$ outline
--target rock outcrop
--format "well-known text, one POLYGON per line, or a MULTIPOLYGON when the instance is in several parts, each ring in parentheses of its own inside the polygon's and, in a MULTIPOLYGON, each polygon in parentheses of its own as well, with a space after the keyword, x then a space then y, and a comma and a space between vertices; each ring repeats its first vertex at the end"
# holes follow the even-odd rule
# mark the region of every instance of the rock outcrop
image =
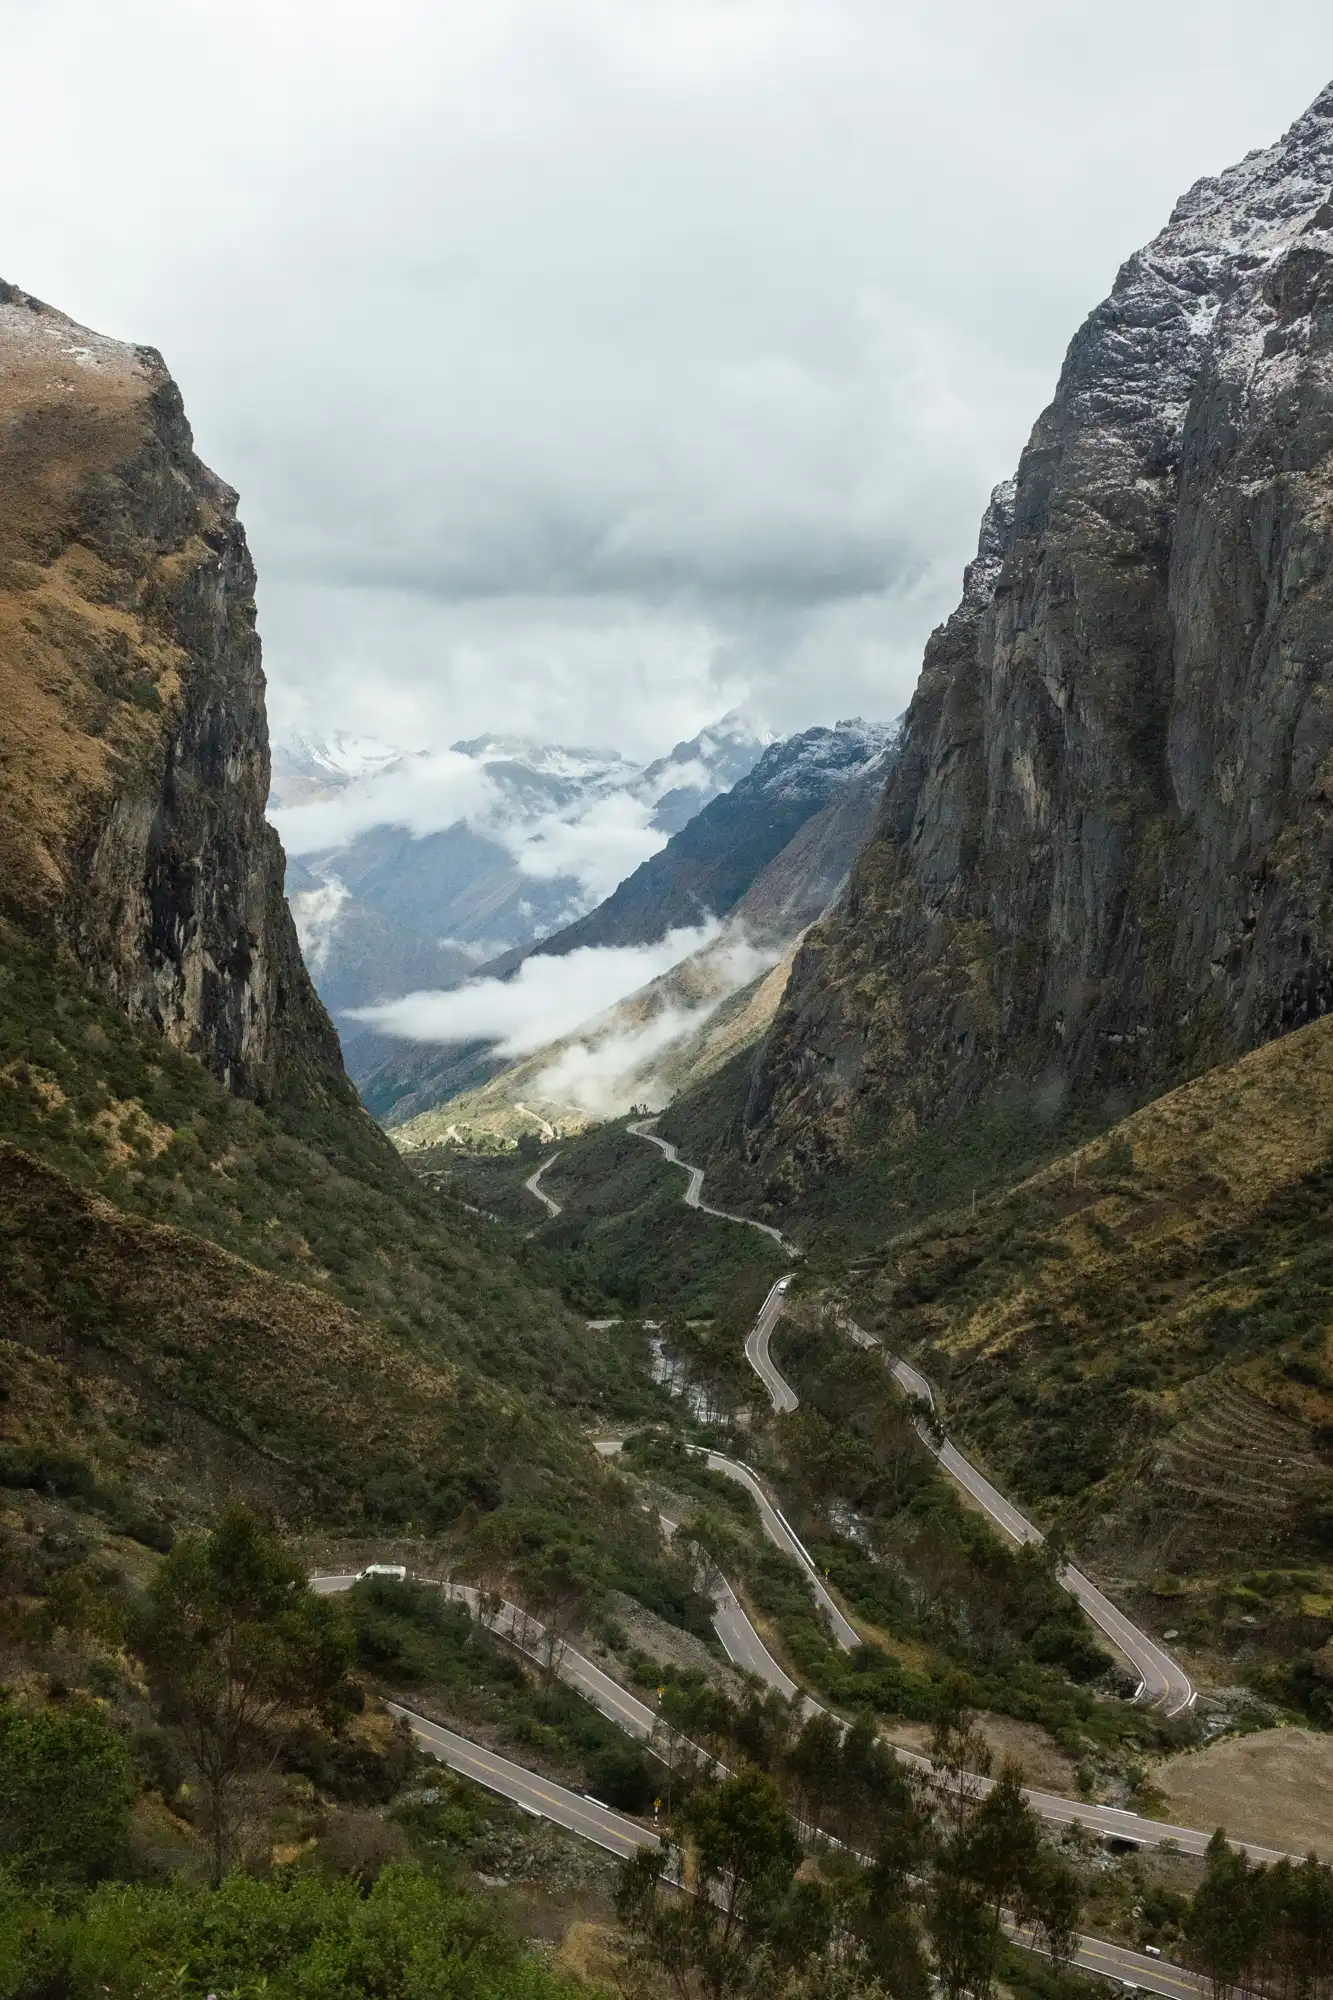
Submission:
POLYGON ((958 611, 932 638, 879 820, 840 905, 803 947, 744 1112, 743 1154, 780 1199, 816 1174, 1019 1083, 1053 1107, 1073 1096, 1123 1106, 1329 1011, 1333 998, 1333 86, 1279 143, 1185 195, 1162 234, 1130 260, 1071 344, 1053 403, 1037 422, 1013 483, 996 491, 958 611))
POLYGON ((107 999, 198 1057, 237 1094, 264 1099, 299 1072, 346 1093, 336 1038, 307 978, 283 895, 282 850, 264 818, 270 766, 252 568, 233 493, 197 459, 178 390, 156 352, 96 335, 8 284, 0 287, 0 764, 0 911, 33 932, 60 938, 107 999))

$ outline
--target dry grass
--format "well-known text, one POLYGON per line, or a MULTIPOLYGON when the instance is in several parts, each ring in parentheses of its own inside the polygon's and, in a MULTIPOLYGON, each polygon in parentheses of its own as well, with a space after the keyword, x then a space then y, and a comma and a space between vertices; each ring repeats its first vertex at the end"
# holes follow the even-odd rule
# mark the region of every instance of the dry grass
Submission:
MULTIPOLYGON (((1008 1759, 1021 1764, 1028 1785, 1072 1797, 1078 1797, 1074 1762, 1057 1747, 1047 1732, 1037 1725, 989 1712, 976 1716, 976 1727, 981 1731, 991 1751, 996 1769, 1008 1759)), ((933 1729, 929 1724, 900 1720, 887 1725, 884 1732, 892 1744, 923 1754, 928 1753, 933 1729)))
POLYGON ((1154 1770, 1153 1779, 1167 1797, 1166 1815, 1175 1822, 1208 1829, 1221 1824, 1231 1834, 1299 1853, 1313 1849, 1325 1859, 1333 1858, 1333 1737, 1293 1728, 1265 1731, 1224 1740, 1203 1751, 1176 1756, 1154 1770))
POLYGON ((1292 1522, 1305 1501, 1329 1484, 1329 1471, 1312 1445, 1313 1428, 1333 1422, 1333 1269, 1324 1268, 1332 1185, 1325 1184, 1333 1134, 1333 1022, 1321 1021, 1184 1086, 970 1213, 944 1216, 892 1240, 871 1275, 876 1316, 897 1343, 919 1347, 948 1381, 950 1410, 999 1472, 1086 1534, 1119 1492, 1162 1496, 1143 1540, 1143 1559, 1158 1568, 1197 1568, 1216 1544, 1243 1558, 1312 1553, 1292 1522))

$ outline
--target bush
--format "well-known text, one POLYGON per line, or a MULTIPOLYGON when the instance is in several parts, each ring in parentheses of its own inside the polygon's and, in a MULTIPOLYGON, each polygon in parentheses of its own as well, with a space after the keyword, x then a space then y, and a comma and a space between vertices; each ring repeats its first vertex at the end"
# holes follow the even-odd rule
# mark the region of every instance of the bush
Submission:
POLYGON ((263 1882, 234 1874, 215 1891, 178 1881, 167 1887, 108 1885, 93 1892, 75 1917, 58 1929, 31 1913, 17 1980, 11 1970, 8 1994, 33 1991, 37 1972, 56 1965, 47 1987, 72 2000, 202 2000, 210 1992, 250 1995, 265 1992, 271 2000, 420 2000, 423 1995, 448 1995, 450 2000, 574 2000, 574 1988, 545 1970, 522 1946, 499 1929, 481 1906, 412 1866, 393 1861, 382 1867, 367 1895, 351 1877, 331 1878, 318 1872, 284 1872, 263 1882))
POLYGON ((129 1760, 123 1740, 98 1711, 81 1708, 27 1708, 7 1701, 0 1705, 0 1861, 18 1881, 54 1885, 92 1881, 110 1869, 123 1849, 132 1794, 129 1760))

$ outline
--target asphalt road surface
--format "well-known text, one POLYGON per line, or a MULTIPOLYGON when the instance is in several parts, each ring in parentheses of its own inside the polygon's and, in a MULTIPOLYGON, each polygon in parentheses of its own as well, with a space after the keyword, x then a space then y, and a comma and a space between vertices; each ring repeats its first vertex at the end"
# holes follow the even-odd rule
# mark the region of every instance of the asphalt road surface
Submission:
POLYGON ((784 1276, 777 1280, 766 1297, 745 1344, 745 1357, 764 1385, 777 1412, 787 1413, 798 1408, 798 1399, 771 1359, 769 1348, 772 1333, 783 1308, 790 1279, 784 1276))
MULTIPOLYGON (((1139 1676, 1138 1699, 1172 1717, 1186 1711, 1198 1697, 1192 1683, 1180 1665, 1112 1603, 1096 1585, 1072 1564, 1064 1563, 1057 1574, 1060 1584, 1075 1598, 1139 1676)), ((916 1430, 945 1473, 978 1504, 994 1525, 1019 1544, 1041 1544, 1043 1533, 930 1423, 918 1417, 916 1430)), ((794 1409, 798 1399, 773 1362, 768 1346, 786 1296, 775 1287, 766 1300, 744 1351, 764 1382, 777 1409, 794 1409), (763 1322, 762 1342, 756 1337, 763 1322)), ((934 1410, 935 1398, 929 1380, 910 1364, 887 1353, 877 1338, 847 1320, 849 1335, 859 1347, 879 1350, 904 1394, 934 1410)))
MULTIPOLYGON (((1058 1579, 1129 1663, 1140 1678, 1139 1699, 1173 1717, 1187 1711, 1197 1698, 1196 1689, 1182 1667, 1106 1597, 1088 1577, 1071 1564, 1062 1564, 1058 1579)), ((919 1419, 916 1429, 947 1475, 972 1498, 999 1529, 1019 1544, 1040 1544, 1044 1539, 1040 1531, 949 1441, 919 1419)), ((884 1352, 888 1367, 904 1392, 934 1408, 935 1398, 930 1384, 917 1368, 884 1352)), ((882 1348, 874 1336, 848 1322, 853 1340, 865 1348, 882 1348)))
POLYGON ((622 1859, 645 1846, 658 1846, 658 1837, 650 1830, 591 1799, 532 1772, 394 1702, 387 1703, 390 1712, 406 1719, 420 1748, 455 1770, 537 1816, 545 1818, 622 1859))
POLYGON ((524 1188, 544 1206, 552 1218, 557 1217, 562 1211, 562 1206, 542 1190, 539 1184, 542 1176, 560 1155, 558 1150, 546 1158, 523 1184, 524 1188))
POLYGON ((686 1206, 715 1217, 755 1229, 769 1236, 789 1256, 798 1257, 802 1254, 798 1248, 787 1241, 775 1227, 752 1218, 712 1208, 702 1201, 701 1194, 705 1170, 681 1159, 675 1146, 648 1129, 651 1121, 645 1120, 626 1126, 629 1132, 644 1139, 659 1149, 670 1163, 681 1166, 688 1176, 687 1186, 682 1198, 686 1206))
POLYGON ((708 1467, 743 1485, 755 1499, 765 1532, 774 1545, 797 1561, 805 1572, 817 1601, 828 1616, 836 1642, 842 1650, 850 1652, 861 1645, 861 1638, 830 1595, 811 1557, 783 1514, 751 1471, 740 1463, 710 1450, 706 1455, 708 1467))
MULTIPOLYGON (((1106 1597, 1091 1580, 1071 1564, 1063 1564, 1058 1579, 1139 1675, 1138 1698, 1172 1718, 1185 1712, 1197 1700, 1197 1691, 1182 1667, 1106 1597)), ((1019 1543, 1041 1543, 1045 1537, 952 1444, 919 1420, 917 1430, 948 1476, 973 1498, 995 1525, 1019 1543)), ((798 1399, 771 1359, 771 1335, 785 1303, 787 1281, 779 1279, 769 1293, 745 1345, 745 1356, 764 1384, 777 1411, 786 1413, 798 1408, 798 1399)), ((626 1128, 659 1148, 670 1161, 683 1167, 689 1178, 684 1200, 689 1207, 763 1231, 793 1255, 799 1255, 773 1226, 707 1207, 701 1196, 705 1170, 681 1160, 674 1146, 648 1129, 649 1121, 641 1121, 626 1128)), ((848 1649, 860 1641, 820 1585, 813 1564, 789 1529, 790 1550, 806 1567, 834 1621, 839 1643, 848 1649)), ((927 1379, 908 1363, 886 1354, 889 1367, 906 1394, 934 1408, 934 1393, 927 1379)), ((868 1348, 882 1345, 862 1329, 850 1326, 853 1338, 868 1348)), ((781 1547, 788 1541, 768 1530, 781 1547)))
MULTIPOLYGON (((420 1748, 455 1771, 523 1808, 622 1859, 643 1848, 660 1844, 652 1829, 527 1769, 392 1701, 389 1710, 407 1721, 420 1748)), ((1185 1969, 1096 1938, 1082 1937, 1075 1962, 1080 1968, 1173 2000, 1196 2000, 1205 1990, 1203 1982, 1185 1969)), ((1014 1941, 1033 1949, 1024 1933, 1013 1931, 1014 1941)))

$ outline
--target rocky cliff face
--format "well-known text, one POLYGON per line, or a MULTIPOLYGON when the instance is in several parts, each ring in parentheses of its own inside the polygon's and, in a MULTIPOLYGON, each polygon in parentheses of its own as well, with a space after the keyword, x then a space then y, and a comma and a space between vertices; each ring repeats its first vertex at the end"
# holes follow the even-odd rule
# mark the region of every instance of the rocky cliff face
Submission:
POLYGON ((1189 191, 1155 242, 1129 260, 1071 345, 1053 403, 1037 422, 1013 483, 996 491, 958 611, 932 638, 878 823, 842 903, 802 951, 746 1108, 745 1152, 777 1190, 1020 1080, 1055 1105, 1071 1093, 1132 1100, 1329 1010, 1333 993, 1333 86, 1277 145, 1189 191))
POLYGON ((9 285, 0 286, 0 691, 5 719, 0 754, 0 910, 29 929, 57 935, 107 998, 199 1058, 237 1094, 265 1098, 295 1069, 345 1090, 336 1039, 307 979, 282 893, 282 849, 263 818, 270 768, 252 567, 232 492, 197 460, 178 391, 156 352, 102 338, 9 285))

